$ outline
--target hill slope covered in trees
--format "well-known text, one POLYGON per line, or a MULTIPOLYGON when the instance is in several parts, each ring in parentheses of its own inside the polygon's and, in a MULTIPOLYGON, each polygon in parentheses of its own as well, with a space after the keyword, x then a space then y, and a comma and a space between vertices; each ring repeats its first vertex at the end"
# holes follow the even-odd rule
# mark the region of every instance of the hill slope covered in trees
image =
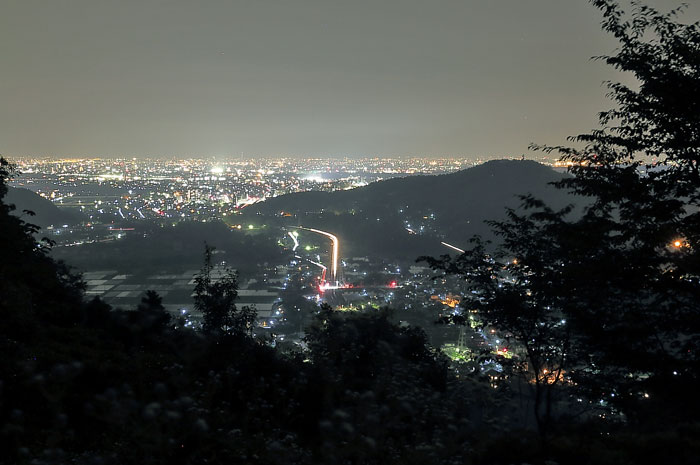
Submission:
POLYGON ((567 176, 534 161, 495 160, 462 171, 443 175, 396 178, 345 191, 295 193, 274 198, 247 208, 244 212, 245 217, 254 220, 326 229, 339 236, 348 255, 376 255, 412 259, 423 254, 435 254, 446 250, 440 246, 440 240, 462 245, 475 233, 490 239, 494 236, 485 221, 503 218, 506 207, 517 208, 520 202, 518 196, 529 193, 545 200, 550 204, 562 207, 569 203, 576 202, 576 198, 549 185, 567 176))
POLYGON ((45 227, 52 225, 61 226, 65 224, 73 225, 84 220, 84 218, 79 212, 65 208, 59 208, 50 201, 27 189, 9 187, 5 201, 9 204, 14 204, 16 209, 12 214, 19 215, 25 215, 24 210, 32 211, 35 215, 30 218, 30 222, 45 227))

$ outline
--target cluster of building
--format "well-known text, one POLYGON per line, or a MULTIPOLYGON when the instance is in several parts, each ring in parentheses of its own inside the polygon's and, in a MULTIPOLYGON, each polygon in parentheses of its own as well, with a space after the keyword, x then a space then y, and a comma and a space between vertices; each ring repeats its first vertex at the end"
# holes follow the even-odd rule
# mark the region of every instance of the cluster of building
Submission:
MULTIPOLYGON (((59 207, 81 210, 84 220, 80 224, 56 225, 52 228, 59 246, 73 246, 91 242, 116 240, 131 233, 139 222, 167 222, 223 220, 235 229, 254 229, 253 225, 241 225, 235 216, 247 205, 283 194, 312 190, 331 191, 351 188, 391 177, 419 174, 440 174, 467 168, 478 162, 471 159, 378 159, 367 159, 156 160, 83 159, 79 160, 18 160, 22 175, 13 183, 34 191, 59 207)), ((484 345, 503 350, 491 336, 471 327, 468 338, 462 330, 458 340, 455 327, 437 327, 432 323, 444 314, 463 312, 458 303, 459 283, 430 279, 430 269, 387 262, 379 257, 343 257, 331 265, 331 245, 305 244, 281 244, 287 239, 297 241, 285 231, 281 233, 280 245, 291 250, 283 261, 260 267, 257 275, 245 277, 239 284, 238 305, 256 307, 260 329, 292 333, 296 330, 285 325, 290 307, 285 303, 292 281, 300 285, 300 297, 315 302, 326 301, 339 310, 352 311, 390 306, 401 310, 400 320, 426 327, 432 343, 438 347, 447 343, 456 360, 484 345), (329 267, 338 265, 337 275, 327 281, 325 274, 329 267)), ((184 269, 147 275, 126 273, 122 270, 89 270, 84 274, 88 296, 99 296, 117 308, 135 308, 147 289, 162 295, 166 310, 197 319, 192 297, 197 269, 184 269)), ((408 211, 399 210, 408 234, 422 234, 433 229, 434 213, 413 218, 408 211)))
POLYGON ((78 208, 92 219, 128 218, 137 220, 151 217, 184 218, 198 219, 233 214, 237 208, 272 197, 290 193, 315 190, 331 191, 351 188, 391 177, 418 174, 436 174, 454 171, 473 166, 476 162, 464 159, 376 159, 270 159, 217 161, 209 159, 204 160, 84 159, 74 160, 22 159, 16 160, 22 174, 16 183, 32 190, 62 206, 78 208))

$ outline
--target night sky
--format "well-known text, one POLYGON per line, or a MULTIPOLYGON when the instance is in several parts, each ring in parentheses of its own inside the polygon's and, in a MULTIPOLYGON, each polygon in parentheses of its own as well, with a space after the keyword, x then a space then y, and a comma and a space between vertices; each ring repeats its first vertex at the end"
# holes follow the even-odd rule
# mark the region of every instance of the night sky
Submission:
MULTIPOLYGON (((596 127, 596 113, 609 107, 602 81, 617 77, 607 66, 589 57, 613 52, 617 42, 600 30, 600 12, 584 0, 380 0, 120 1, 0 0, 0 153, 9 156, 294 156, 520 156, 531 142, 559 144, 567 137, 596 127)), ((700 18, 700 4, 693 2, 683 20, 700 18)), ((679 1, 657 0, 648 3, 668 10, 679 1)))

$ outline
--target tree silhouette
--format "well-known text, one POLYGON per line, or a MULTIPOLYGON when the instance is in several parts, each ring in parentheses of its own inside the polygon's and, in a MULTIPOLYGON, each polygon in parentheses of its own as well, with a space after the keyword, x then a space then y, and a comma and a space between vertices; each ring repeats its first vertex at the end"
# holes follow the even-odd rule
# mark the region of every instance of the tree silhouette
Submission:
MULTIPOLYGON (((459 306, 477 312, 482 330, 497 328, 500 348, 505 346, 513 358, 499 360, 500 364, 510 367, 510 376, 523 376, 527 387, 532 389, 532 412, 538 429, 543 438, 547 434, 554 416, 553 408, 570 367, 571 333, 562 311, 566 303, 560 294, 551 292, 552 287, 561 286, 559 264, 556 251, 546 241, 549 234, 529 218, 518 217, 513 211, 509 211, 510 222, 493 223, 495 231, 504 237, 502 249, 494 255, 486 252, 486 245, 477 238, 473 239, 474 246, 458 257, 443 256, 439 259, 420 257, 433 267, 449 274, 459 274, 467 277, 467 291, 459 306)), ((468 321, 463 315, 443 316, 442 321, 464 326, 468 321)), ((549 212, 556 217, 557 212, 549 212)))
POLYGON ((41 228, 11 214, 15 209, 14 205, 3 203, 8 190, 7 183, 16 173, 16 167, 0 156, 0 243, 3 247, 0 259, 0 322, 0 331, 17 332, 29 331, 34 319, 64 324, 74 324, 82 319, 82 294, 85 286, 80 277, 72 273, 64 263, 54 261, 48 254, 53 242, 45 238, 40 240, 35 237, 41 228))
POLYGON ((222 333, 252 334, 253 327, 256 317, 255 310, 247 306, 239 310, 236 308, 235 301, 238 295, 237 273, 227 266, 216 268, 212 262, 213 247, 205 244, 204 264, 199 274, 195 276, 194 302, 196 311, 201 312, 203 318, 202 329, 205 333, 222 333))
POLYGON ((162 298, 156 291, 152 290, 147 290, 141 300, 141 302, 138 307, 138 310, 146 312, 153 311, 164 311, 165 309, 162 303, 162 298))
POLYGON ((621 43, 615 54, 598 58, 636 78, 636 86, 608 82, 614 109, 600 113, 600 129, 571 138, 577 147, 556 146, 534 147, 560 154, 561 160, 570 163, 572 176, 556 184, 582 197, 578 210, 567 208, 557 212, 531 196, 522 197, 525 213, 508 212, 508 220, 490 223, 503 241, 489 275, 483 265, 490 258, 477 246, 458 258, 433 261, 435 268, 464 275, 473 281, 482 317, 512 332, 511 322, 525 319, 528 323, 517 336, 526 348, 530 329, 541 325, 572 382, 604 405, 616 406, 627 421, 658 421, 694 417, 699 409, 688 406, 699 372, 697 346, 700 341, 700 174, 700 24, 682 24, 676 19, 682 9, 663 14, 636 1, 630 15, 614 0, 591 1, 603 14, 603 28, 621 43))
POLYGON ((576 379, 609 402, 621 406, 629 417, 643 417, 645 412, 657 419, 691 417, 698 412, 685 404, 698 380, 698 355, 694 348, 700 340, 700 262, 698 254, 700 235, 700 174, 700 23, 682 24, 676 19, 683 8, 664 14, 637 2, 630 17, 616 2, 599 0, 592 3, 604 12, 603 27, 621 43, 616 55, 599 57, 613 67, 634 76, 639 88, 609 82, 610 96, 617 106, 600 114, 601 129, 574 138, 583 148, 544 147, 548 151, 558 151, 564 161, 571 162, 574 176, 561 182, 559 186, 586 197, 591 203, 571 228, 551 236, 562 248, 562 267, 569 270, 565 289, 573 297, 566 313, 579 336, 576 379))
POLYGON ((171 320, 171 316, 165 309, 162 303, 162 298, 155 290, 147 290, 142 298, 140 303, 137 308, 137 312, 139 323, 153 333, 161 332, 171 320))

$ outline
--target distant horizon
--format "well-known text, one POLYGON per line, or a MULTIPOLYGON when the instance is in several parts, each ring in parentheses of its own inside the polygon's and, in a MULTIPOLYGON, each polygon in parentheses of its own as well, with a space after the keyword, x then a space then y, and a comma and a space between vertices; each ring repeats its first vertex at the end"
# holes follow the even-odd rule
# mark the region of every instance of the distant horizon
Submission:
POLYGON ((344 155, 252 155, 232 156, 210 155, 174 156, 154 156, 148 155, 142 156, 120 155, 109 156, 87 155, 69 155, 65 156, 39 155, 20 155, 16 156, 0 153, 0 156, 10 161, 15 160, 119 160, 144 161, 153 160, 196 160, 237 161, 290 160, 388 160, 408 160, 412 159, 429 160, 464 160, 476 162, 483 162, 495 160, 518 160, 522 159, 534 161, 547 160, 556 161, 560 157, 546 154, 540 156, 528 156, 528 154, 512 155, 477 156, 455 155, 358 155, 354 156, 344 155))

